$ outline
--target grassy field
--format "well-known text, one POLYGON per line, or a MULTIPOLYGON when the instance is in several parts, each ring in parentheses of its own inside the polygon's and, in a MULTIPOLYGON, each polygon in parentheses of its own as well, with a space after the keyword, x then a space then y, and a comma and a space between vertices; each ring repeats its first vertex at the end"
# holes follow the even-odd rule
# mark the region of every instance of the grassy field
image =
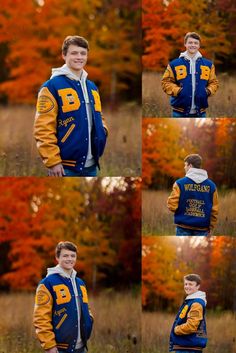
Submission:
MULTIPOLYGON (((130 293, 112 293, 108 294, 102 294, 96 297, 90 299, 90 305, 94 315, 95 323, 93 333, 88 345, 89 353, 140 353, 141 349, 141 300, 139 296, 135 296, 130 293)), ((42 353, 43 351, 35 337, 34 330, 32 326, 32 313, 34 302, 34 298, 33 294, 14 294, 6 295, 0 294, 0 305, 2 309, 2 315, 0 323, 0 353, 42 353)))
MULTIPOLYGON (((43 165, 36 149, 35 142, 32 133, 35 110, 33 106, 10 106, 8 107, 0 107, 0 123, 2 127, 0 138, 0 176, 46 176, 46 170, 43 165)), ((141 110, 137 105, 131 104, 121 106, 118 111, 114 112, 107 110, 103 112, 105 118, 109 129, 109 136, 104 154, 100 161, 101 169, 99 176, 136 176, 141 174, 141 110)))
MULTIPOLYGON (((169 98, 163 91, 161 87, 161 83, 162 73, 144 72, 143 75, 142 82, 143 92, 142 90, 143 106, 143 117, 171 117, 171 110, 169 102, 169 98)), ((236 93, 235 89, 236 81, 236 77, 232 75, 230 76, 227 74, 219 74, 218 77, 220 86, 217 92, 214 96, 209 98, 209 107, 207 111, 207 117, 236 117, 236 112, 234 107, 236 103, 236 93)))
MULTIPOLYGON (((144 312, 142 316, 142 353, 167 353, 169 345, 169 335, 174 320, 174 316, 175 315, 161 312, 144 312)), ((227 312, 225 313, 217 314, 209 313, 207 316, 208 343, 206 349, 204 349, 204 353, 236 353, 236 334, 235 330, 236 322, 236 317, 232 314, 227 312)))
MULTIPOLYGON (((173 215, 167 208, 166 204, 170 191, 158 191, 144 190, 142 194, 142 205, 143 209, 142 213, 143 223, 143 234, 162 235, 175 235, 175 227, 173 221, 173 215)), ((217 225, 212 235, 236 235, 236 190, 223 194, 219 192, 219 216, 217 225)))

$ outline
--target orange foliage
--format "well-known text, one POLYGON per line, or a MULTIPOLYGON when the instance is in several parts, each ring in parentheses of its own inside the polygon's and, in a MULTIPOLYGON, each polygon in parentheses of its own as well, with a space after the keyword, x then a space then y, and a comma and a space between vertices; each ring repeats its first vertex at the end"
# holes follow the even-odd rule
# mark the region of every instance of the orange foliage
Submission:
MULTIPOLYGON (((103 185, 103 179, 95 177, 91 180, 72 178, 65 179, 41 178, 0 178, 0 250, 6 249, 1 255, 1 265, 0 271, 1 287, 6 286, 13 289, 28 290, 36 286, 48 266, 54 265, 54 250, 56 243, 62 240, 68 240, 78 244, 79 252, 79 259, 77 269, 89 285, 94 289, 114 271, 115 275, 109 278, 109 285, 119 286, 140 282, 140 273, 136 270, 140 264, 140 257, 136 256, 140 249, 140 225, 141 219, 140 182, 136 179, 120 179, 121 185, 110 185, 109 190, 103 185)), ((116 183, 111 178, 111 184, 116 183)))
POLYGON ((186 2, 186 0, 174 0, 170 1, 156 0, 143 0, 143 18, 144 40, 144 47, 143 64, 146 69, 162 71, 166 67, 168 62, 178 56, 180 52, 185 50, 183 40, 184 36, 187 32, 194 31, 199 33, 202 38, 202 47, 201 51, 203 55, 218 62, 222 62, 222 57, 228 56, 232 53, 232 49, 226 35, 227 19, 221 17, 221 13, 217 7, 217 4, 210 3, 212 2, 195 0, 186 2))
POLYGON ((152 309, 162 309, 163 301, 168 300, 168 305, 178 304, 183 292, 182 278, 184 271, 188 271, 186 265, 177 256, 175 246, 171 237, 148 237, 144 236, 142 240, 142 302, 145 307, 152 307, 152 309))
POLYGON ((86 68, 91 76, 91 79, 97 82, 104 95, 112 97, 129 88, 127 80, 131 81, 139 74, 140 70, 138 53, 134 50, 136 46, 136 25, 138 21, 138 15, 128 8, 122 12, 116 7, 108 2, 105 6, 100 0, 78 0, 74 1, 60 0, 45 0, 43 7, 38 5, 36 0, 25 0, 23 10, 21 1, 6 0, 1 5, 0 24, 0 45, 4 43, 8 47, 2 55, 9 73, 8 78, 0 84, 0 93, 7 95, 10 102, 19 103, 34 103, 38 91, 43 82, 50 78, 52 67, 60 66, 64 63, 61 57, 61 46, 65 36, 77 34, 84 36, 89 40, 91 49, 89 61, 86 68))
POLYGON ((184 163, 183 161, 187 154, 194 151, 193 147, 190 140, 182 138, 182 128, 178 121, 174 119, 158 118, 160 119, 146 118, 143 121, 143 139, 143 156, 142 154, 143 162, 143 180, 144 186, 152 185, 159 186, 165 185, 166 176, 170 176, 174 178, 178 178, 182 176, 184 171, 183 170, 184 163))
POLYGON ((143 291, 142 296, 144 308, 154 310, 166 310, 178 306, 184 294, 183 285, 183 276, 189 273, 197 273, 202 277, 201 290, 206 291, 208 306, 209 308, 231 310, 235 309, 235 298, 236 284, 234 280, 236 273, 236 263, 235 259, 236 249, 236 238, 228 236, 206 237, 183 237, 183 238, 144 236, 142 242, 142 267, 143 291))
POLYGON ((183 164, 184 159, 188 154, 197 153, 201 155, 203 159, 203 168, 207 170, 209 177, 212 178, 219 188, 225 187, 230 188, 235 187, 236 183, 236 161, 234 157, 236 150, 236 119, 228 118, 203 119, 199 120, 193 119, 171 119, 161 118, 157 119, 151 118, 143 118, 143 177, 144 187, 159 188, 170 188, 175 179, 184 176, 183 164))

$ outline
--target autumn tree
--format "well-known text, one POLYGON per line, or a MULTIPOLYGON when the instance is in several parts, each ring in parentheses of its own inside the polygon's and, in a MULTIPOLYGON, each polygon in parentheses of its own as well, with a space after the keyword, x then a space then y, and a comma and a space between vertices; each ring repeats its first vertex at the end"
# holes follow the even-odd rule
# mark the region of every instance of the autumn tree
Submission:
POLYGON ((181 237, 183 238, 144 236, 142 244, 143 296, 143 305, 146 310, 165 310, 177 308, 184 297, 183 282, 183 276, 189 273, 198 273, 202 279, 201 290, 206 291, 208 309, 216 310, 228 310, 235 311, 236 305, 235 298, 236 288, 236 284, 234 280, 236 273, 236 263, 235 259, 236 245, 235 237, 224 236, 212 237, 181 237))
POLYGON ((209 177, 213 179, 219 189, 225 189, 234 188, 236 184, 235 172, 236 168, 236 162, 234 157, 236 150, 236 124, 235 119, 229 118, 195 119, 159 119, 145 118, 143 121, 143 175, 144 187, 159 188, 167 188, 171 186, 175 179, 182 177, 184 175, 183 164, 184 159, 188 154, 197 153, 201 155, 203 159, 203 169, 207 170, 209 177))
POLYGON ((144 47, 143 64, 146 69, 161 71, 166 67, 168 62, 178 56, 180 52, 185 50, 183 40, 186 33, 194 31, 199 33, 202 38, 202 47, 201 52, 210 59, 214 60, 216 64, 221 63, 226 60, 232 51, 232 49, 226 33, 227 25, 226 19, 222 17, 218 7, 214 1, 204 0, 195 0, 187 2, 184 0, 174 0, 170 1, 156 0, 143 0, 143 18, 144 40, 144 47))
POLYGON ((150 236, 148 237, 144 236, 142 240, 142 299, 143 305, 146 309, 155 310, 160 310, 168 308, 172 308, 178 305, 183 295, 183 273, 188 272, 188 268, 184 263, 180 257, 179 259, 172 237, 154 237, 150 236))
POLYGON ((181 177, 183 174, 184 159, 190 152, 194 153, 195 149, 192 144, 187 135, 183 137, 183 132, 181 126, 178 121, 169 119, 162 118, 158 119, 146 118, 143 121, 143 152, 142 156, 143 160, 142 164, 143 166, 143 180, 144 186, 150 185, 154 188, 167 187, 172 185, 174 179, 181 177))
MULTIPOLYGON (((87 69, 93 80, 98 84, 103 96, 108 98, 113 102, 131 87, 137 87, 138 78, 140 73, 139 56, 136 51, 137 45, 137 30, 140 16, 134 7, 121 9, 108 1, 102 0, 85 0, 69 2, 65 0, 50 0, 40 1, 28 0, 24 2, 24 9, 22 13, 22 1, 7 0, 1 5, 0 24, 0 49, 6 48, 4 53, 0 51, 0 61, 4 62, 2 70, 5 74, 0 85, 0 91, 3 96, 8 97, 9 102, 20 103, 34 103, 38 91, 42 83, 50 78, 52 67, 60 66, 64 63, 61 57, 61 46, 65 36, 77 34, 89 39, 91 51, 87 69)), ((137 94, 137 88, 133 92, 128 96, 135 98, 137 94)))
POLYGON ((54 253, 55 245, 62 240, 68 240, 78 244, 79 251, 78 264, 76 268, 86 281, 88 285, 95 290, 103 286, 122 287, 140 282, 140 258, 138 254, 140 250, 140 228, 141 216, 140 187, 136 179, 128 180, 121 178, 119 182, 109 179, 112 184, 108 189, 102 178, 87 179, 83 177, 79 180, 75 178, 61 179, 54 180, 49 178, 1 178, 0 183, 0 250, 5 252, 2 258, 0 270, 1 286, 24 290, 34 288, 42 276, 46 274, 46 268, 55 265, 54 253))

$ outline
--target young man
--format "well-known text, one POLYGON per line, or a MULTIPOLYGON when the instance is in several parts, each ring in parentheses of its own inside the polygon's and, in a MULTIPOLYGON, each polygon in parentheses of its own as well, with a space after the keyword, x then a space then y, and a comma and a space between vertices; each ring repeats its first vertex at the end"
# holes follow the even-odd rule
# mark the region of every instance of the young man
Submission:
POLYGON ((206 347, 207 341, 207 337, 205 316, 206 300, 206 296, 205 292, 199 291, 201 280, 200 276, 196 274, 189 274, 184 277, 184 289, 187 296, 184 301, 179 310, 171 330, 170 339, 170 347, 169 351, 176 351, 176 353, 202 353, 202 349, 206 347))
POLYGON ((206 117, 206 109, 208 106, 208 97, 214 95, 218 88, 218 81, 215 74, 215 68, 212 62, 202 57, 201 53, 199 51, 201 40, 200 35, 194 32, 190 32, 185 35, 184 42, 184 46, 186 47, 186 51, 180 54, 179 58, 175 59, 169 63, 162 79, 162 88, 167 95, 171 96, 170 101, 173 111, 172 117, 206 117))
POLYGON ((174 213, 174 219, 176 226, 176 235, 182 236, 183 235, 208 235, 215 225, 217 221, 218 213, 218 196, 216 186, 210 179, 208 179, 207 171, 201 169, 202 159, 200 155, 196 154, 189 154, 184 160, 184 168, 186 175, 184 178, 179 179, 174 183, 172 191, 168 199, 167 204, 168 209, 174 213))
POLYGON ((56 250, 56 258, 58 265, 52 268, 48 268, 46 277, 40 282, 36 292, 36 295, 33 321, 36 330, 36 334, 40 342, 43 349, 48 353, 85 353, 87 350, 87 341, 89 338, 92 330, 93 320, 88 305, 88 298, 86 288, 84 283, 80 278, 76 277, 76 271, 72 268, 75 266, 77 255, 77 246, 70 242, 67 241, 58 243, 56 250))
POLYGON ((65 62, 63 66, 52 70, 52 75, 50 79, 42 85, 38 97, 34 129, 34 136, 36 140, 38 150, 46 167, 48 167, 48 176, 96 176, 99 165, 99 158, 103 153, 106 143, 107 129, 102 120, 100 97, 96 85, 91 81, 87 80, 88 73, 83 69, 87 61, 89 48, 87 40, 79 36, 69 36, 64 41, 62 48, 62 56, 65 62))

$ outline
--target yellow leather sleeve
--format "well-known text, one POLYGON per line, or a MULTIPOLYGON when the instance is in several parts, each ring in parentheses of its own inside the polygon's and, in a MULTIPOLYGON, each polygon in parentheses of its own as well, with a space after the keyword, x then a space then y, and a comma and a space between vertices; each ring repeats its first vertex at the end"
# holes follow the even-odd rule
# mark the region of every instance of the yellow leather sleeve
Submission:
POLYGON ((211 230, 214 229, 215 226, 217 222, 218 216, 219 206, 218 197, 218 193, 216 189, 213 195, 213 204, 211 212, 210 223, 210 228, 211 230))
POLYGON ((51 167, 60 163, 61 163, 60 150, 57 143, 58 143, 56 135, 58 107, 55 99, 47 87, 43 87, 40 91, 38 96, 36 112, 34 127, 34 135, 39 153, 46 167, 51 167))
POLYGON ((216 77, 215 71, 215 67, 216 66, 212 65, 210 73, 210 77, 209 78, 207 87, 206 87, 209 92, 210 92, 210 95, 214 95, 219 87, 219 82, 217 78, 216 77))
POLYGON ((178 207, 180 194, 180 190, 177 184, 178 183, 174 183, 172 191, 169 197, 168 198, 167 202, 167 206, 170 211, 174 212, 176 211, 178 207))
POLYGON ((179 93, 181 89, 181 87, 180 87, 176 84, 174 74, 169 64, 166 69, 162 78, 161 85, 162 83, 162 88, 167 95, 173 96, 177 96, 179 93))
POLYGON ((185 335, 193 333, 197 331, 200 322, 203 318, 203 309, 201 304, 197 303, 193 303, 190 310, 187 315, 187 322, 181 325, 176 326, 174 330, 175 334, 178 335, 185 335))
POLYGON ((45 285, 40 284, 37 289, 35 299, 35 304, 33 318, 33 323, 36 330, 36 335, 40 342, 43 349, 46 350, 52 348, 56 346, 55 335, 53 331, 52 320, 52 310, 53 300, 51 295, 45 285))

